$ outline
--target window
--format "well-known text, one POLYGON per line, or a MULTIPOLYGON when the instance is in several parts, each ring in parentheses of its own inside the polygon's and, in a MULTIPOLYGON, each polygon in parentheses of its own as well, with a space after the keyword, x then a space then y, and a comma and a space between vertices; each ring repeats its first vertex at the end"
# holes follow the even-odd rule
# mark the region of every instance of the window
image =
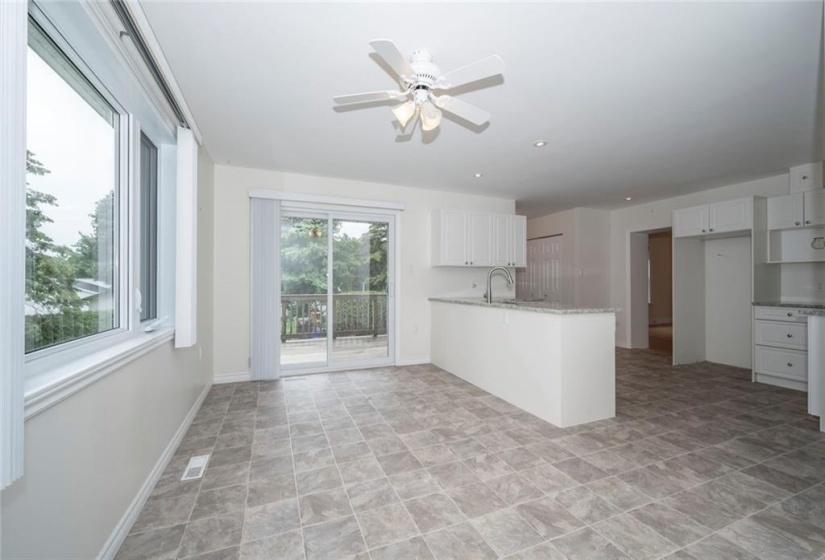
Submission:
POLYGON ((27 354, 120 328, 124 323, 120 304, 121 225, 119 172, 120 166, 119 132, 120 115, 104 97, 34 21, 30 19, 27 79, 27 148, 25 342, 27 354))
POLYGON ((157 288, 158 244, 157 236, 158 226, 158 200, 157 195, 158 173, 158 148, 142 133, 140 151, 140 261, 139 265, 140 273, 140 287, 141 297, 140 320, 145 321, 157 318, 157 288))

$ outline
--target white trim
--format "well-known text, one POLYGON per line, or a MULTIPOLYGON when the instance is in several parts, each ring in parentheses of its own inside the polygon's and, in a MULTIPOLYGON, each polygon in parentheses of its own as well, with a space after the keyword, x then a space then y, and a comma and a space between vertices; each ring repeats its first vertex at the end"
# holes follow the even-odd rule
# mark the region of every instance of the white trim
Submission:
POLYGON ((202 135, 199 129, 171 68, 155 35, 150 24, 137 0, 126 0, 124 3, 141 35, 143 40, 159 70, 166 84, 169 88, 186 120, 186 124, 192 132, 197 143, 202 144, 202 135))
POLYGON ((0 198, 0 305, 0 489, 5 487, 23 474, 23 449, 24 319, 25 224, 26 134, 26 73, 28 22, 27 2, 20 0, 0 2, 0 107, 0 198))
POLYGON ((197 199, 198 195, 197 180, 197 168, 198 146, 191 130, 179 126, 177 134, 177 172, 176 189, 177 194, 176 213, 176 250, 175 254, 176 266, 175 313, 175 348, 191 347, 197 343, 197 199))
POLYGON ((98 560, 110 560, 114 558, 137 518, 159 479, 173 456, 177 448, 190 426, 211 388, 211 384, 207 384, 191 408, 178 429, 165 449, 135 497, 110 535, 97 557, 98 560))
POLYGON ((221 384, 241 382, 252 381, 251 371, 244 371, 243 372, 215 374, 213 378, 213 384, 221 384))
POLYGON ((400 211, 405 209, 405 203, 389 201, 360 199, 340 197, 333 197, 283 191, 260 189, 251 189, 249 192, 249 198, 262 198, 303 203, 312 203, 343 206, 349 207, 353 206, 365 208, 371 208, 400 211))
POLYGON ((169 329, 164 331, 159 331, 150 335, 141 334, 125 342, 114 345, 65 365, 42 374, 29 377, 26 384, 24 416, 26 420, 49 408, 149 352, 173 339, 174 331, 169 329))
MULTIPOLYGON (((372 363, 360 365, 349 364, 337 367, 327 368, 306 368, 299 371, 295 370, 290 370, 282 371, 281 378, 306 375, 310 375, 322 373, 331 373, 363 369, 370 369, 384 367, 388 365, 403 366, 425 365, 432 364, 429 357, 417 358, 392 361, 380 364, 372 363)), ((241 372, 215 374, 213 380, 213 384, 217 385, 222 384, 253 381, 250 371, 243 371, 241 372)))
POLYGON ((428 356, 424 358, 414 358, 401 360, 397 360, 395 364, 396 366, 401 367, 405 366, 424 365, 431 364, 431 360, 428 356))

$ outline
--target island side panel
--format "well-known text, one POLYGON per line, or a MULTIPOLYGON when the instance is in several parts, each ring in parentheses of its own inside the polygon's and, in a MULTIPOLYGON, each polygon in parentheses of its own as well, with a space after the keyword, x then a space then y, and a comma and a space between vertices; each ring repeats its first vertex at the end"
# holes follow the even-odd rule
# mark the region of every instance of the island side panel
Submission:
POLYGON ((560 426, 565 427, 614 417, 616 408, 615 353, 615 333, 616 329, 615 314, 595 314, 565 315, 562 321, 561 338, 562 355, 560 364, 561 380, 561 411, 560 426))
POLYGON ((526 312, 438 302, 432 302, 432 360, 434 364, 492 394, 555 425, 560 425, 562 396, 560 379, 561 341, 560 328, 565 316, 543 313, 526 312))

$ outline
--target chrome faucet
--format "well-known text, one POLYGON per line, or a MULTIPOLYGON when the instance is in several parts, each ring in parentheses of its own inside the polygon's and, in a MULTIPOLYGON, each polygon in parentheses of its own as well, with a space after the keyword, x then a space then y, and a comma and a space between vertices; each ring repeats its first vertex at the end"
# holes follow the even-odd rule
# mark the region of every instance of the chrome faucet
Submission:
POLYGON ((487 288, 486 292, 484 296, 487 303, 492 303, 492 294, 491 283, 492 275, 498 270, 504 271, 509 285, 513 285, 514 281, 510 272, 507 268, 499 266, 498 267, 494 267, 488 272, 487 283, 487 288))

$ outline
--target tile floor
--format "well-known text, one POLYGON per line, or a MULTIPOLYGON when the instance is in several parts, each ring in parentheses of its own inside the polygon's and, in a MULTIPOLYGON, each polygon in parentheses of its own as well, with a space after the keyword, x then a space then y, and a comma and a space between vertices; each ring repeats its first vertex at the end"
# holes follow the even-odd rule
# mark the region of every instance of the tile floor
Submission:
POLYGON ((630 559, 638 560, 817 559, 825 555, 825 436, 805 413, 805 394, 750 383, 747 371, 706 363, 671 369, 667 357, 649 352, 617 350, 617 418, 564 430, 541 421, 432 366, 367 370, 271 382, 214 386, 116 558, 120 560, 149 559, 247 560, 258 559, 486 559, 503 558, 543 560, 630 559), (188 456, 211 452, 211 462, 202 481, 178 482, 188 456))

